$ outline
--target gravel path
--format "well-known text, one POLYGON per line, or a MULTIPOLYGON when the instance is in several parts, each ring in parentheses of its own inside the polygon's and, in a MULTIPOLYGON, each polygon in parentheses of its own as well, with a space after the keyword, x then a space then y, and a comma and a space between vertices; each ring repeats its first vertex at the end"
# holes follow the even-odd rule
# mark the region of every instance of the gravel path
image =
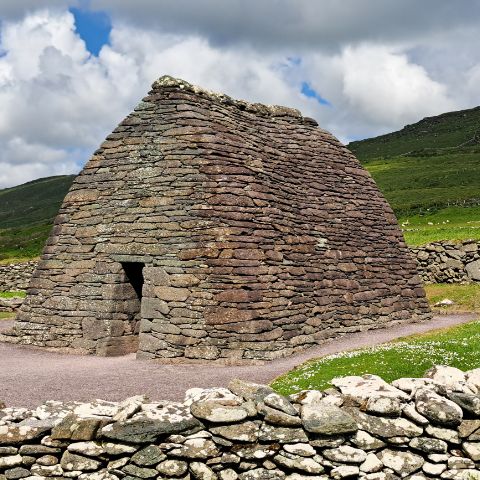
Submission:
MULTIPOLYGON (((438 316, 427 322, 400 325, 391 328, 351 334, 341 337, 326 344, 317 346, 294 356, 255 366, 223 366, 202 364, 190 365, 166 365, 151 361, 139 361, 132 355, 105 358, 101 357, 59 354, 37 349, 0 343, 0 398, 9 406, 36 406, 48 399, 88 401, 97 398, 109 400, 120 400, 132 395, 146 394, 153 399, 182 400, 186 389, 193 387, 226 386, 231 379, 237 377, 261 383, 266 383, 303 362, 311 358, 386 342, 399 337, 460 324, 475 319, 479 315, 464 314, 438 316)), ((13 322, 0 321, 0 331, 9 328, 13 322)))

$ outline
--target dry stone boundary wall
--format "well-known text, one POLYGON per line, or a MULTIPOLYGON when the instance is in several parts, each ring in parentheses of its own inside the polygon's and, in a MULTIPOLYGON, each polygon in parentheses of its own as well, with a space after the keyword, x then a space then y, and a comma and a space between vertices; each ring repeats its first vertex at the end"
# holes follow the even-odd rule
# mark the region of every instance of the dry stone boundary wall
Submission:
POLYGON ((480 243, 475 241, 465 241, 461 243, 447 242, 438 242, 416 248, 411 249, 416 259, 418 271, 424 282, 429 283, 467 283, 480 281, 480 243))
POLYGON ((26 290, 30 281, 31 277, 37 266, 37 261, 33 260, 28 262, 12 263, 0 265, 0 291, 22 291, 26 290))
POLYGON ((31 480, 77 478, 81 480, 195 479, 204 480, 253 480, 362 479, 369 480, 476 479, 480 478, 480 369, 464 372, 451 367, 433 367, 424 378, 403 378, 389 384, 374 375, 339 378, 333 381, 334 387, 325 392, 310 390, 283 397, 269 387, 237 380, 232 381, 228 388, 190 389, 183 403, 149 401, 140 395, 118 403, 101 401, 84 404, 48 402, 34 410, 7 407, 0 411, 0 480, 25 478, 31 480))

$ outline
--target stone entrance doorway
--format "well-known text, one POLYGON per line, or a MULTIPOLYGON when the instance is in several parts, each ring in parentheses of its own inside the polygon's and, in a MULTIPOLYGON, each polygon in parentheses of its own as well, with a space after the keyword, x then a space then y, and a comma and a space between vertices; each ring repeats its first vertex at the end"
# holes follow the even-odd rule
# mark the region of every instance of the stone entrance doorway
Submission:
MULTIPOLYGON (((132 333, 138 338, 141 318, 141 308, 142 294, 144 282, 143 270, 145 266, 145 264, 141 262, 121 262, 123 268, 125 273, 126 279, 133 289, 135 293, 136 297, 131 300, 132 304, 130 310, 132 317, 130 321, 132 333)), ((136 340, 136 344, 138 345, 138 340, 136 340)))

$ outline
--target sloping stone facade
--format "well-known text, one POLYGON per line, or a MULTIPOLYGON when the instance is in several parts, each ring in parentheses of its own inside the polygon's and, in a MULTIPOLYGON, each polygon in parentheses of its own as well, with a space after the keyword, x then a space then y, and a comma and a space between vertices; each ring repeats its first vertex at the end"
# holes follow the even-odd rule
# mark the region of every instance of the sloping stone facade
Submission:
POLYGON ((392 210, 369 175, 350 152, 332 136, 296 110, 248 103, 205 91, 180 80, 162 77, 129 117, 122 122, 94 154, 67 194, 15 325, 11 341, 49 347, 64 347, 107 356, 136 350, 141 358, 179 358, 235 361, 249 359, 270 359, 285 355, 345 332, 387 326, 397 322, 421 320, 430 314, 414 262, 405 245, 392 210))

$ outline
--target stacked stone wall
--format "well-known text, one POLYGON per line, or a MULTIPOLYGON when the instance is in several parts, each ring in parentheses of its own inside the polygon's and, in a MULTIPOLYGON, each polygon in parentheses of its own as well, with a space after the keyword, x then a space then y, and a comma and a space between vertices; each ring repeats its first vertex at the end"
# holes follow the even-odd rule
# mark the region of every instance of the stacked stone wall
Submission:
POLYGON ((287 355, 345 332, 384 327, 400 322, 423 320, 430 315, 421 283, 391 209, 373 181, 354 156, 334 138, 296 110, 252 104, 207 92, 179 80, 164 78, 154 84, 152 91, 104 142, 75 181, 64 202, 15 325, 11 341, 49 347, 66 347, 96 354, 123 353, 137 349, 141 358, 180 358, 230 361, 274 358, 287 355), (143 264, 144 287, 141 302, 129 282, 122 264, 130 262, 143 264))
POLYGON ((470 240, 462 242, 437 242, 420 247, 411 249, 414 256, 417 262, 417 269, 424 282, 429 283, 468 283, 480 281, 480 242, 470 240))
MULTIPOLYGON (((480 281, 480 242, 469 240, 461 242, 454 242, 446 241, 436 242, 419 247, 409 247, 417 263, 417 272, 425 283, 468 283, 480 281)), ((38 261, 28 261, 30 262, 14 263, 0 265, 0 291, 26 291, 33 273, 37 267, 38 261)))
POLYGON ((0 291, 22 291, 26 290, 30 281, 31 277, 37 266, 37 261, 32 260, 27 262, 19 262, 3 264, 0 264, 0 291))
POLYGON ((285 397, 274 392, 270 387, 237 380, 232 381, 228 388, 190 389, 183 403, 155 402, 139 396, 120 402, 95 401, 89 404, 49 402, 33 410, 18 408, 0 408, 0 480, 21 479, 35 480, 77 478, 81 480, 189 479, 208 480, 306 480, 311 479, 420 480, 435 479, 474 480, 480 478, 480 369, 465 372, 449 367, 434 367, 421 379, 403 378, 389 384, 375 376, 337 378, 332 382, 335 387, 324 392, 307 390, 285 397))

